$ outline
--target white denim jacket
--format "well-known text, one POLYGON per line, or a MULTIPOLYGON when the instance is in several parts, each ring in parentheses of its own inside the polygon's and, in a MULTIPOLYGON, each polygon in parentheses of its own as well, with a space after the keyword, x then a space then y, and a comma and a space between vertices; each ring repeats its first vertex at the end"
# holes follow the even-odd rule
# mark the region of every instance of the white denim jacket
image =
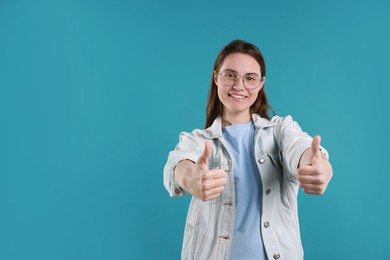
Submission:
MULTIPOLYGON (((252 118, 255 126, 254 147, 255 156, 261 177, 263 188, 261 227, 261 232, 268 259, 296 260, 303 259, 303 250, 301 242, 298 218, 297 201, 298 186, 297 171, 299 160, 303 152, 311 146, 312 139, 307 133, 303 132, 298 124, 289 116, 283 118, 275 115, 270 121, 253 113, 252 118)), ((180 141, 175 150, 170 152, 164 170, 164 185, 172 197, 189 194, 176 184, 174 178, 174 169, 178 162, 185 159, 196 162, 203 151, 205 141, 212 143, 212 154, 209 159, 209 169, 223 169, 226 173, 226 186, 220 197, 206 202, 192 197, 187 217, 182 248, 182 259, 211 260, 218 260, 229 259, 235 215, 235 196, 233 163, 227 150, 227 146, 222 134, 221 118, 217 117, 212 126, 204 130, 197 129, 190 133, 184 132, 180 133, 180 141)), ((326 150, 321 148, 324 153, 328 156, 326 150)))

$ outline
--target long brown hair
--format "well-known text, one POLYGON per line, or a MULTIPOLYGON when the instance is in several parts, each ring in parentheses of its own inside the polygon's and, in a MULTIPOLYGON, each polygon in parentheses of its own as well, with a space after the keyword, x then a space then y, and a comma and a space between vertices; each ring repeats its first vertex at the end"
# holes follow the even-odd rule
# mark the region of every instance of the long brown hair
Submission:
MULTIPOLYGON (((265 77, 266 73, 266 69, 265 62, 263 56, 258 48, 254 45, 250 43, 240 40, 234 40, 224 47, 216 58, 213 69, 210 86, 206 110, 206 121, 205 128, 209 128, 218 115, 222 116, 223 112, 223 105, 219 99, 217 92, 217 86, 214 80, 214 72, 218 72, 223 64, 224 61, 227 56, 234 53, 241 53, 249 55, 255 59, 259 63, 261 70, 261 78, 265 77)), ((250 114, 256 113, 260 115, 261 117, 269 119, 268 111, 273 109, 271 109, 267 101, 267 98, 263 87, 259 92, 256 100, 250 108, 250 114)))

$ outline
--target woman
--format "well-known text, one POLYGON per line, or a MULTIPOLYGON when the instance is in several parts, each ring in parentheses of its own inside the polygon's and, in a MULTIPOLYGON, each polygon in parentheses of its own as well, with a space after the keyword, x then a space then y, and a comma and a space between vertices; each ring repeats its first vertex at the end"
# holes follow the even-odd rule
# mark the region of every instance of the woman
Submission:
POLYGON ((179 143, 174 151, 170 152, 164 171, 164 184, 171 196, 192 195, 185 228, 182 252, 182 259, 290 259, 294 260, 303 259, 303 251, 301 243, 297 210, 297 195, 299 185, 307 194, 323 194, 333 174, 326 150, 320 147, 320 136, 312 138, 290 117, 268 116, 269 107, 264 89, 266 70, 263 56, 256 46, 240 40, 235 40, 223 48, 215 62, 211 81, 206 113, 206 130, 197 129, 190 133, 181 133, 179 143))

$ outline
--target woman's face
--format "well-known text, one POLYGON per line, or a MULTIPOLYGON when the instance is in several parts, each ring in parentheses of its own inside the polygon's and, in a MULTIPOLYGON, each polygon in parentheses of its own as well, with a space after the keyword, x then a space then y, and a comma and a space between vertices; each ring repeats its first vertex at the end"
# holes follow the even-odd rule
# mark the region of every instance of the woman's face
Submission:
POLYGON ((241 78, 238 79, 234 85, 229 86, 222 84, 221 79, 220 72, 228 70, 230 72, 240 75, 245 75, 256 74, 261 77, 260 65, 254 58, 249 55, 240 53, 233 53, 226 57, 221 67, 219 72, 218 71, 214 73, 214 80, 217 87, 218 96, 224 107, 224 111, 222 116, 224 120, 226 120, 231 123, 247 123, 251 119, 250 108, 257 98, 259 92, 263 86, 263 82, 262 80, 257 88, 250 90, 246 89, 241 78))

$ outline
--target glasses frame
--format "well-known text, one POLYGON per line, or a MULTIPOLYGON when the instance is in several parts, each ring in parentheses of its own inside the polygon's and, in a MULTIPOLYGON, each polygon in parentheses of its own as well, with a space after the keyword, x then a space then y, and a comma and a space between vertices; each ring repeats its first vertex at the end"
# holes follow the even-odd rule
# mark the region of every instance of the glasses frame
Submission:
MULTIPOLYGON (((222 71, 218 71, 219 76, 222 76, 223 73, 227 71, 231 71, 233 75, 234 73, 236 76, 234 83, 230 86, 235 86, 233 85, 237 84, 237 83, 240 78, 242 79, 243 85, 246 89, 251 90, 253 90, 257 88, 263 81, 264 83, 265 77, 261 77, 257 74, 255 73, 251 73, 249 74, 254 74, 258 76, 259 78, 259 83, 255 86, 257 87, 252 88, 248 88, 245 84, 245 76, 249 75, 248 74, 244 75, 235 73, 235 72, 228 69, 226 69, 222 71)), ((231 85, 227 85, 225 86, 229 86, 231 85)))

